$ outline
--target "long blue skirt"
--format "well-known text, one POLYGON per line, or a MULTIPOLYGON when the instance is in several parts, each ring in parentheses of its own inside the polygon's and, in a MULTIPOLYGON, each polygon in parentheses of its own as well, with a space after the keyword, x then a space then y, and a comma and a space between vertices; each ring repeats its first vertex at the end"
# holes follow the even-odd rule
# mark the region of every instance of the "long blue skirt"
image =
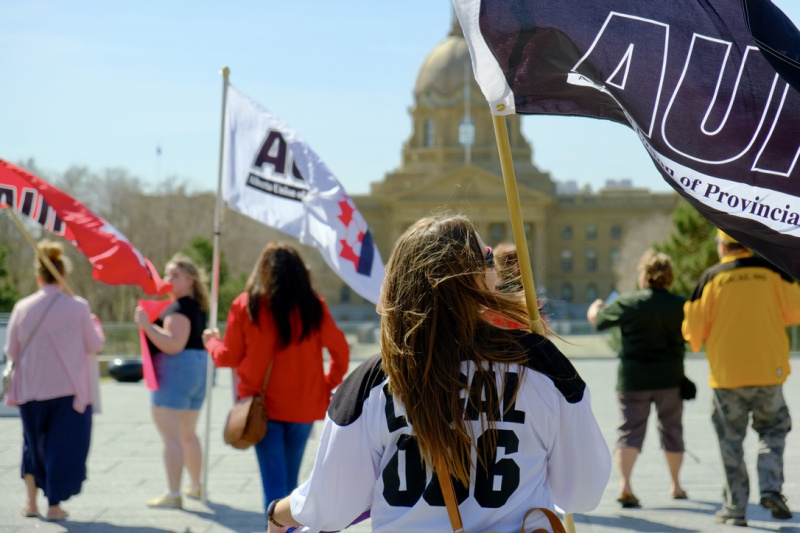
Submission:
POLYGON ((86 463, 89 451, 92 422, 92 406, 87 406, 85 413, 77 413, 72 406, 74 395, 41 401, 31 401, 19 406, 23 429, 23 446, 21 475, 31 474, 34 478, 37 486, 42 489, 50 505, 56 505, 79 493, 83 482, 86 478, 86 463))

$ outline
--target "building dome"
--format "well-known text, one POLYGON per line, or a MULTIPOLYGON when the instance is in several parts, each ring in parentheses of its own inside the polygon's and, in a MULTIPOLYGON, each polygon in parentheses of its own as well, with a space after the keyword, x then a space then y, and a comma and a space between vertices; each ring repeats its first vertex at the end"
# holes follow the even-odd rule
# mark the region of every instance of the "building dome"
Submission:
MULTIPOLYGON (((397 185, 399 190, 425 179, 435 180, 466 165, 481 168, 499 177, 502 173, 492 118, 488 104, 474 77, 468 46, 457 19, 454 15, 448 36, 433 48, 420 67, 414 88, 414 103, 409 110, 412 117, 412 133, 402 152, 402 163, 395 173, 386 177, 387 188, 397 185)), ((554 187, 549 175, 542 172, 533 165, 531 147, 521 131, 521 116, 508 114, 505 118, 518 183, 536 191, 552 194, 554 187)))
POLYGON ((419 71, 414 88, 415 99, 422 99, 432 103, 454 97, 463 102, 463 95, 465 75, 465 68, 471 84, 472 94, 480 95, 480 89, 473 75, 468 47, 458 22, 455 17, 448 37, 435 47, 423 62, 419 71))

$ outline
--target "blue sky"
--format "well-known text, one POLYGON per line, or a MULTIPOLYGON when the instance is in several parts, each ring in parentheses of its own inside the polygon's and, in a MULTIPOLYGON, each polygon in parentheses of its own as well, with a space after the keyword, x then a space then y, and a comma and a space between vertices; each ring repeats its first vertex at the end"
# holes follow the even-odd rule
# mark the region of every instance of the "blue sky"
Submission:
MULTIPOLYGON (((418 69, 429 52, 448 34, 452 9, 446 0, 405 0, 401 3, 359 0, 345 2, 264 0, 172 2, 141 0, 135 2, 3 0, 0 4, 0 158, 16 161, 33 157, 44 170, 62 172, 75 163, 97 171, 107 167, 122 167, 149 183, 174 175, 198 190, 215 190, 217 177, 222 79, 218 72, 224 64, 230 66, 232 83, 294 127, 324 160, 350 194, 361 194, 399 164, 401 147, 412 131, 408 110, 418 69)), ((534 147, 534 162, 558 180, 574 180, 598 188, 608 179, 631 178, 636 185, 668 191, 631 129, 604 121, 559 117, 523 117, 523 130, 534 147)), ((800 0, 774 0, 797 25, 800 21, 800 0)))

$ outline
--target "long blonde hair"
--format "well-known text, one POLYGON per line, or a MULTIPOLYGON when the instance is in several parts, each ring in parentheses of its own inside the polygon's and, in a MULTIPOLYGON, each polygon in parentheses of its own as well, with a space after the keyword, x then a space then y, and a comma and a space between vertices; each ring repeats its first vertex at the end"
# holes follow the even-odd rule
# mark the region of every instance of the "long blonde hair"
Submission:
MULTIPOLYGON (((464 422, 464 402, 473 403, 459 392, 469 387, 461 378, 461 362, 468 360, 475 362, 475 378, 485 387, 496 388, 493 363, 521 363, 527 358, 512 332, 492 325, 482 315, 489 309, 519 323, 528 324, 525 304, 512 295, 497 293, 484 284, 486 250, 481 247, 475 227, 463 216, 426 217, 413 225, 400 237, 388 262, 380 300, 382 361, 391 392, 399 397, 405 408, 424 459, 431 468, 434 454, 442 454, 451 474, 467 486, 469 482, 473 438, 470 427, 464 422)), ((477 458, 483 464, 488 464, 497 439, 494 424, 499 412, 499 405, 491 405, 498 396, 487 392, 486 412, 489 444, 477 458)))
POLYGON ((209 292, 206 283, 206 278, 205 273, 202 268, 196 265, 188 256, 178 253, 173 256, 166 265, 174 265, 183 271, 188 277, 194 281, 193 285, 192 296, 197 302, 199 307, 204 311, 208 312, 210 308, 210 301, 209 292))

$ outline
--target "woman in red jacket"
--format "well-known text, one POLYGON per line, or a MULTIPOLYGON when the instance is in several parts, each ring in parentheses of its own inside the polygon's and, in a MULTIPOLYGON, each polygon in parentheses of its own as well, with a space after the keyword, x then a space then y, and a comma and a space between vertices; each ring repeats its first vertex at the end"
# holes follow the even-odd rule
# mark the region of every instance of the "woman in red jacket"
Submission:
POLYGON ((289 494, 296 486, 302 456, 314 421, 324 418, 333 389, 341 383, 349 365, 349 348, 344 335, 337 327, 325 303, 312 288, 307 268, 297 251, 285 243, 268 243, 262 252, 247 283, 246 290, 233 301, 228 317, 224 339, 220 340, 217 330, 204 332, 204 342, 217 367, 234 367, 239 378, 238 399, 255 395, 262 389, 266 373, 271 364, 272 368, 265 395, 269 420, 266 435, 255 447, 262 480, 265 510, 268 503, 289 494), (329 371, 325 373, 322 348, 327 348, 330 355, 329 371))

